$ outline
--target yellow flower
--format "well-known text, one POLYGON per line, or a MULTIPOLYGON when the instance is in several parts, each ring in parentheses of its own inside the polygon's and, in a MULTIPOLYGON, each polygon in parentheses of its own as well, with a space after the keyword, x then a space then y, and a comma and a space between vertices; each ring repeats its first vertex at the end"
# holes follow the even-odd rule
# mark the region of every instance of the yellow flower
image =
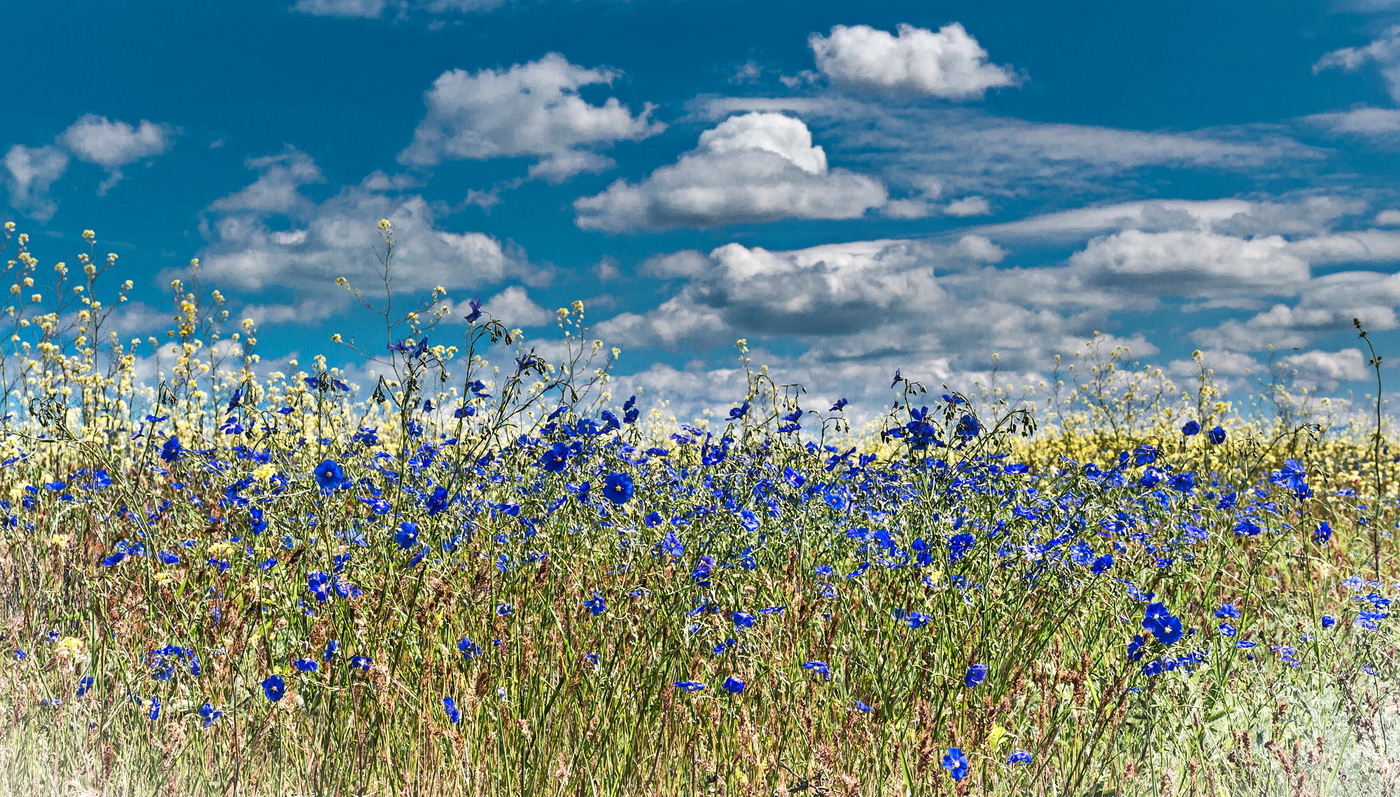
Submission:
POLYGON ((57 656, 62 659, 77 659, 83 657, 84 646, 84 642, 76 637, 62 637, 56 644, 55 651, 57 656))

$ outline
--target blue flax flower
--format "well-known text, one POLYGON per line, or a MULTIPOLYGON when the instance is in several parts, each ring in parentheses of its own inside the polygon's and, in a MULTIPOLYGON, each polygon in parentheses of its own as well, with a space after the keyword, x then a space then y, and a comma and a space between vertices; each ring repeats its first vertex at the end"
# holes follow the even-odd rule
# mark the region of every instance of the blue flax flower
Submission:
POLYGON ((969 688, 975 687, 983 682, 987 675, 988 669, 986 665, 980 664, 973 664, 968 669, 963 680, 965 686, 969 688))
POLYGON ((745 682, 731 675, 723 682, 722 687, 727 691, 734 694, 741 694, 747 686, 745 682))
POLYGON ((969 774, 969 764, 968 759, 964 752, 958 747, 951 747, 942 758, 942 767, 948 770, 955 781, 962 781, 969 774))
POLYGON ((285 692, 285 680, 280 676, 275 674, 270 676, 261 683, 267 700, 274 702, 279 701, 283 696, 285 692))
POLYGON ((692 692, 705 689, 705 685, 703 683, 696 681, 679 681, 674 683, 675 686, 688 692, 692 692))
POLYGON ((614 504, 619 505, 626 503, 636 493, 632 477, 625 473, 611 473, 606 477, 602 492, 605 498, 614 504))
POLYGON ((460 722, 460 713, 453 698, 449 696, 443 697, 444 710, 451 723, 455 724, 460 722))
POLYGON ((1007 762, 1009 764, 1028 764, 1032 763, 1032 754, 1023 750, 1019 750, 1012 753, 1007 762))
POLYGON ((805 669, 812 670, 823 677, 824 680, 831 681, 831 675, 829 665, 823 661, 806 661, 802 666, 805 669))
POLYGON ((326 459, 312 471, 319 486, 323 492, 329 492, 340 489, 349 483, 342 467, 332 459, 326 459))

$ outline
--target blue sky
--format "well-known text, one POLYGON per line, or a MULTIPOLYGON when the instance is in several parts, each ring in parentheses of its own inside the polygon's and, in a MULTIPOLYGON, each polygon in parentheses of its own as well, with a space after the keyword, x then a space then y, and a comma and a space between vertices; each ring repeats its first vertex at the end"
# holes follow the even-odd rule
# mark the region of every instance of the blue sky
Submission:
MULTIPOLYGON (((321 351, 348 365, 354 356, 328 343, 332 331, 370 343, 374 332, 333 279, 372 283, 377 220, 394 220, 405 289, 443 287, 462 308, 472 295, 551 354, 554 309, 583 298, 594 335, 625 350, 617 372, 688 411, 727 405, 743 392, 732 343, 742 337, 779 380, 802 382, 820 399, 841 394, 878 405, 894 370, 966 391, 988 382, 995 353, 1002 385, 1034 384, 1096 330, 1184 378, 1194 348, 1239 392, 1252 390, 1272 359, 1324 394, 1364 388, 1368 372, 1350 320, 1360 315, 1385 353, 1400 344, 1400 2, 1389 0, 1140 4, 1109 2, 782 3, 741 0, 260 0, 234 3, 52 1, 7 8, 7 100, 0 129, 0 217, 17 221, 43 263, 73 259, 88 227, 137 285, 124 333, 163 331, 169 282, 196 256, 239 316, 257 319, 268 364, 321 351)), ((434 332, 434 343, 460 337, 460 325, 434 332)))

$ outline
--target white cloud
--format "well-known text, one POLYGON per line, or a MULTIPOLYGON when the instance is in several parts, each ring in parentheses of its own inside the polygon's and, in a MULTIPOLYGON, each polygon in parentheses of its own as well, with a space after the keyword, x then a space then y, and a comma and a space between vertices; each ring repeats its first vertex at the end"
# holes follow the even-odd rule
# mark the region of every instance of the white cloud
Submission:
POLYGON ((553 52, 536 61, 500 70, 485 69, 474 73, 454 69, 439 76, 426 94, 427 114, 415 131, 412 144, 398 156, 406 165, 431 166, 446 160, 527 157, 536 159, 530 174, 554 181, 582 172, 608 169, 613 161, 591 150, 619 141, 644 139, 665 129, 662 123, 649 121, 650 105, 635 115, 612 96, 601 105, 591 105, 578 95, 580 87, 611 83, 619 74, 609 69, 586 69, 569 63, 562 55, 553 52))
POLYGON ((103 194, 122 179, 121 167, 133 162, 162 154, 170 148, 174 132, 172 127, 143 120, 135 127, 127 123, 90 114, 82 117, 59 136, 59 140, 78 160, 100 166, 107 170, 109 176, 99 187, 98 193, 103 194))
POLYGON ((1308 262, 1288 252, 1288 243, 1279 236, 1246 239, 1212 233, 1185 231, 1150 233, 1133 229, 1096 239, 1070 258, 1071 267, 1082 272, 1090 282, 1110 286, 1149 290, 1158 295, 1201 295, 1218 291, 1241 290, 1279 294, 1293 294, 1308 277, 1308 262))
POLYGON ((1352 318, 1361 318, 1370 331, 1383 331, 1397 328, 1396 306, 1400 306, 1400 275, 1352 271, 1318 276, 1307 282, 1296 305, 1275 304, 1267 310, 1244 320, 1230 320, 1213 327, 1192 332, 1192 339, 1206 346, 1235 351, 1256 351, 1271 346, 1277 349, 1309 346, 1322 335, 1352 330, 1352 318))
POLYGON ((943 209, 944 213, 951 216, 964 217, 986 215, 991 213, 990 205, 986 197, 976 196, 969 196, 949 203, 943 209))
POLYGON ((299 0, 292 8, 293 11, 316 16, 371 19, 380 17, 386 10, 391 10, 401 17, 412 11, 436 15, 452 12, 461 13, 491 10, 504 4, 510 0, 299 0))
POLYGON ((7 173, 6 183, 10 204, 17 209, 41 221, 46 221, 51 218, 56 210, 56 204, 48 197, 48 189, 66 170, 70 158, 65 152, 53 146, 29 147, 14 145, 6 152, 4 163, 7 173))
POLYGON ((864 25, 832 27, 829 36, 814 34, 808 39, 819 70, 837 86, 857 92, 911 95, 927 95, 952 99, 980 98, 989 88, 1015 85, 1019 80, 1011 70, 988 63, 986 52, 959 23, 949 23, 936 32, 904 24, 898 25, 897 36, 864 25))
POLYGON ((1369 107, 1362 107, 1343 112, 1318 114, 1303 117, 1303 121, 1321 126, 1333 133, 1378 137, 1388 136, 1400 132, 1400 110, 1369 107))
POLYGON ((1331 68, 1339 68, 1345 71, 1354 71, 1365 65, 1372 63, 1377 65, 1392 97, 1395 101, 1400 102, 1400 24, 1387 29, 1381 37, 1365 46, 1344 48, 1328 53, 1316 62, 1313 68, 1314 73, 1331 68))
POLYGON ((388 4, 386 0, 299 0, 292 8, 293 11, 318 16, 329 16, 353 18, 377 18, 388 4))
POLYGON ((750 113, 730 118, 701 134, 697 148, 682 155, 675 164, 659 168, 646 179, 634 184, 619 180, 602 193, 575 201, 579 227, 616 231, 638 228, 705 227, 736 223, 768 222, 786 218, 825 219, 856 218, 886 202, 886 190, 878 181, 841 169, 829 170, 824 148, 813 144, 809 129, 801 120, 778 113, 750 113))
POLYGON ((1385 210, 1378 213, 1374 221, 1377 226, 1400 226, 1400 210, 1385 210))
POLYGON ((77 159, 113 170, 137 160, 162 154, 170 147, 173 131, 170 127, 143 120, 135 127, 120 121, 113 122, 103 117, 89 114, 81 118, 62 133, 60 139, 77 159))
POLYGON ((1017 221, 974 228, 978 233, 1002 240, 1020 240, 1058 242, 1081 240, 1097 233, 1128 230, 1217 232, 1240 236, 1269 235, 1305 235, 1328 231, 1342 218, 1366 211, 1365 203, 1339 197, 1317 196, 1290 202, 1258 202, 1236 199, 1200 200, 1152 200, 1083 208, 1039 215, 1017 221))
POLYGON ((949 356, 947 352, 970 352, 953 356, 959 362, 984 354, 992 344, 1020 363, 1054 345, 1070 345, 1105 319, 1109 302, 1084 310, 1093 293, 1061 281, 1043 283, 1044 290, 1013 296, 1015 285, 1024 284, 1023 273, 989 268, 1007 254, 986 239, 969 235, 950 243, 891 240, 862 241, 781 252, 731 243, 712 251, 701 265, 693 252, 677 253, 690 280, 680 291, 649 312, 622 314, 597 326, 599 335, 622 346, 645 345, 672 349, 712 347, 743 337, 754 339, 796 337, 810 345, 809 357, 826 362, 869 359, 893 363, 902 356, 949 356), (1070 317, 1044 306, 1062 300, 1062 304, 1081 303, 1070 317))
MULTIPOLYGON (((234 193, 215 201, 210 207, 214 210, 224 212, 248 211, 252 212, 286 214, 307 206, 310 202, 298 192, 301 186, 323 182, 323 175, 310 156, 292 147, 287 147, 281 154, 248 159, 244 166, 259 172, 258 180, 234 193)), ((380 171, 367 178, 366 188, 370 190, 385 190, 389 188, 388 181, 380 171)))
POLYGON ((1390 230, 1357 230, 1359 231, 1340 232, 1301 240, 1289 246, 1289 251, 1316 264, 1400 262, 1400 231, 1390 230))
POLYGON ((1314 350, 1285 357, 1280 360, 1281 365, 1293 372, 1296 384, 1323 390, 1335 390, 1340 382, 1366 379, 1370 375, 1361 351, 1357 348, 1348 348, 1334 352, 1314 350))
POLYGON ((554 316, 532 300, 522 286, 510 286, 485 302, 483 306, 485 310, 511 328, 539 326, 550 322, 554 316))
MULTIPOLYGON (((480 232, 451 232, 438 227, 445 209, 416 194, 384 190, 385 181, 371 173, 361 185, 345 187, 336 195, 318 204, 297 193, 299 184, 320 179, 320 172, 308 155, 290 149, 282 154, 248 161, 260 174, 251 185, 210 205, 202 228, 211 242, 201 254, 202 271, 211 282, 247 291, 251 301, 246 313, 263 322, 315 321, 345 311, 351 298, 334 287, 335 278, 343 276, 374 300, 376 295, 383 246, 376 224, 381 218, 390 220, 395 232, 393 284, 397 296, 418 297, 440 285, 452 292, 478 291, 483 287, 518 278, 532 284, 547 281, 547 274, 529 265, 521 253, 480 232), (292 227, 273 226, 271 218, 285 218, 292 227)), ((515 309, 528 310, 528 298, 504 292, 497 297, 515 309)))

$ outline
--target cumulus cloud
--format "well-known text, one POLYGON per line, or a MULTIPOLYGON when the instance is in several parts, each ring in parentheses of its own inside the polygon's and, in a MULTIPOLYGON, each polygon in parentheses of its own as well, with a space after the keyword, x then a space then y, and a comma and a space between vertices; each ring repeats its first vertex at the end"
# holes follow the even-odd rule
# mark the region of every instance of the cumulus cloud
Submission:
POLYGON ((1303 121, 1317 125, 1335 134, 1374 137, 1388 137, 1400 131, 1400 110, 1369 107, 1362 107, 1343 112, 1317 114, 1304 117, 1303 121))
POLYGON ((1336 352, 1313 350, 1282 358, 1280 362, 1283 367, 1293 372, 1295 384, 1322 390, 1335 390, 1340 382, 1366 379, 1370 375, 1362 352, 1357 348, 1347 348, 1336 352))
MULTIPOLYGON (((260 173, 255 182, 230 195, 217 200, 210 206, 212 210, 224 212, 290 213, 310 203, 298 190, 305 185, 323 182, 323 176, 311 157, 293 147, 287 147, 281 154, 252 158, 246 161, 245 166, 260 173)), ((385 190, 390 187, 378 172, 368 184, 371 190, 385 190)))
POLYGON ((1383 331, 1398 328, 1396 307, 1400 306, 1400 276, 1372 272, 1350 271, 1319 276, 1309 280, 1295 305, 1275 304, 1268 309, 1244 320, 1229 320, 1211 328, 1200 329, 1192 333, 1192 339, 1205 346, 1234 351, 1257 351, 1271 346, 1277 349, 1311 346, 1321 335, 1352 330, 1352 318, 1361 318, 1371 331, 1383 331))
POLYGON ((99 187, 99 194, 104 193, 122 179, 121 167, 136 161, 162 154, 170 148, 174 134, 173 127, 142 120, 134 127, 127 123, 90 114, 82 117, 60 135, 59 140, 78 160, 100 166, 108 171, 108 177, 99 187))
POLYGON ((1350 72, 1369 64, 1376 64, 1387 85, 1391 98, 1400 103, 1400 24, 1389 28, 1377 39, 1362 47, 1342 48, 1326 54, 1316 62, 1313 68, 1314 73, 1328 69, 1337 68, 1350 72))
POLYGON ((1182 231, 1151 233, 1134 230, 1127 230, 1113 235, 1096 238, 1069 259, 1071 267, 1080 270, 1093 282, 1106 285, 1144 289, 1159 295, 1201 295, 1223 290, 1246 290, 1279 294, 1293 294, 1309 275, 1307 262, 1288 252, 1288 242, 1278 236, 1247 239, 1213 233, 1182 231))
MULTIPOLYGON (((380 175, 371 174, 360 184, 346 187, 324 202, 316 203, 296 193, 297 185, 321 179, 319 170, 307 155, 293 150, 248 162, 260 174, 252 184, 210 205, 202 226, 211 243, 201 252, 202 271, 213 283, 246 291, 250 303, 246 312, 261 321, 316 321, 343 311, 349 303, 348 295, 335 290, 333 282, 341 276, 372 293, 379 280, 380 264, 374 253, 383 249, 376 223, 387 218, 395 229, 393 285, 399 295, 421 295, 438 286, 462 294, 515 279, 538 285, 548 279, 548 274, 530 265, 521 252, 484 233, 444 231, 438 222, 445 209, 415 194, 387 189, 380 175)), ((507 304, 520 297, 501 294, 507 304)), ((515 309, 527 307, 516 300, 515 309)))
POLYGON ((532 300, 526 290, 520 286, 510 286, 486 301, 482 307, 494 317, 512 328, 537 326, 551 322, 553 315, 532 300))
POLYGON ((1239 236, 1279 235, 1308 235, 1329 231, 1342 219, 1362 213, 1368 208, 1364 202, 1335 196, 1313 196, 1296 201, 1260 202, 1236 199, 1198 200, 1154 200, 1112 204, 1037 215, 1021 220, 975 228, 979 233, 1001 240, 1056 242, 1076 241, 1107 231, 1140 230, 1152 232, 1175 231, 1213 232, 1239 236))
POLYGON ((937 179, 947 195, 1032 196, 1044 191, 1059 200, 1069 193, 1084 194, 1094 191, 1121 194, 1123 175, 1151 168, 1249 172, 1268 166, 1300 169, 1327 156, 1324 150, 1306 146, 1283 135, 1284 127, 1264 125, 1184 131, 1129 130, 1098 126, 1035 122, 993 115, 974 108, 920 105, 904 106, 846 96, 825 96, 794 98, 711 97, 698 99, 691 105, 696 116, 712 120, 743 111, 798 113, 835 153, 849 152, 851 158, 880 169, 892 185, 905 185, 917 180, 937 179))
POLYGON ((1082 294, 1074 321, 1044 305, 1052 301, 1047 295, 1007 297, 1022 273, 989 268, 1007 254, 988 240, 969 236, 950 242, 879 240, 826 245, 791 251, 774 251, 732 243, 718 248, 699 262, 696 253, 678 253, 689 280, 677 293, 646 313, 624 313, 597 326, 598 334, 625 347, 639 342, 671 349, 704 348, 733 342, 738 337, 767 339, 796 336, 812 347, 813 356, 831 361, 878 357, 894 358, 901 353, 985 349, 989 341, 1022 359, 1019 353, 1054 345, 1088 331, 1093 316, 1101 321, 1108 303, 1089 309, 1082 294))
POLYGON ((7 173, 5 182, 9 195, 10 204, 17 209, 38 220, 45 221, 53 217, 57 206, 48 196, 48 189, 65 171, 69 162, 68 154, 53 146, 31 147, 15 145, 8 150, 4 159, 4 165, 7 173))
POLYGON ((896 35, 864 25, 833 27, 828 36, 814 34, 808 39, 819 71, 839 87, 857 92, 904 95, 924 95, 950 99, 980 98, 988 89, 1014 85, 1019 81, 1013 70, 988 63, 986 52, 959 23, 949 23, 936 32, 903 24, 898 26, 896 35))
POLYGON ((697 148, 682 155, 675 164, 661 167, 640 183, 615 182, 602 193, 575 201, 579 227, 615 231, 639 228, 706 227, 728 224, 765 222, 788 218, 809 219, 853 219, 886 202, 886 190, 880 182, 842 169, 829 169, 824 148, 813 144, 810 131, 801 120, 779 113, 750 113, 730 118, 701 134, 697 148))
POLYGON ((944 213, 951 216, 963 217, 987 215, 991 213, 990 205, 986 197, 976 196, 969 196, 949 203, 943 209, 944 213))
POLYGON ((599 105, 590 104, 579 95, 580 87, 611 83, 619 74, 606 68, 588 69, 574 65, 555 52, 537 61, 500 70, 485 69, 472 73, 455 69, 441 74, 426 94, 427 114, 415 131, 411 145, 398 156, 401 163, 430 167, 446 160, 526 157, 535 159, 530 174, 555 182, 582 172, 611 168, 613 161, 593 150, 619 141, 643 139, 660 132, 665 125, 649 120, 651 104, 635 115, 614 96, 599 105))

